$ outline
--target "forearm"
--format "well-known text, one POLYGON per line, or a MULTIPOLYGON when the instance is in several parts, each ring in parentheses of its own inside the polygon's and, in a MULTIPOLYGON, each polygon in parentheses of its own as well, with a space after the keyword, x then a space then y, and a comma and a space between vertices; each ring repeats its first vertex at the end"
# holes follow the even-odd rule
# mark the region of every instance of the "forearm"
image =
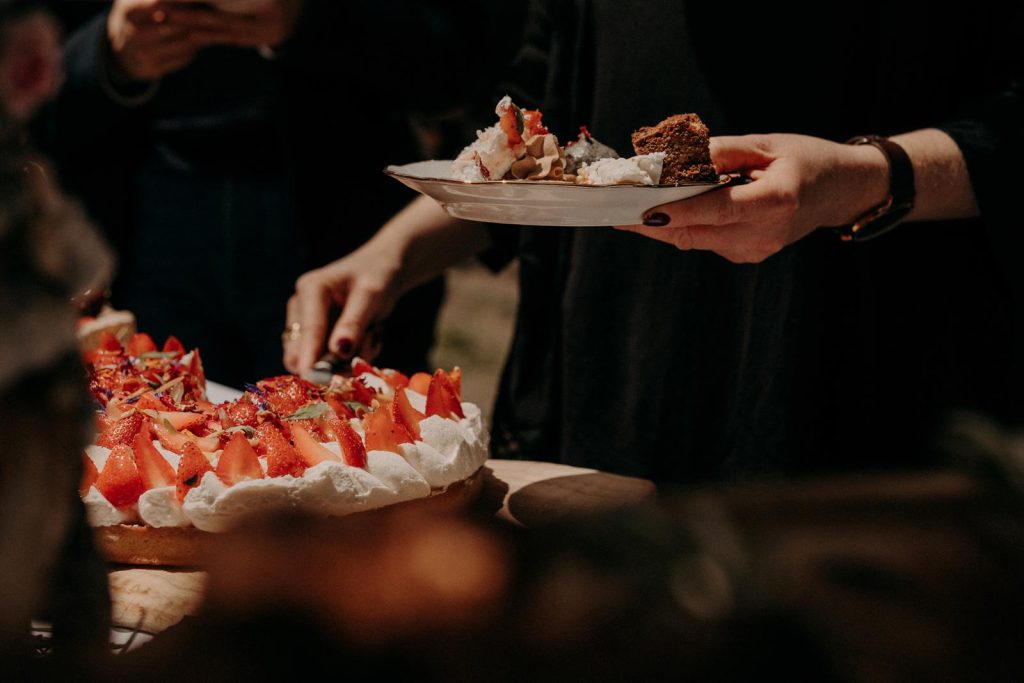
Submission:
POLYGON ((400 289, 406 291, 432 279, 454 264, 479 254, 490 245, 490 235, 482 224, 452 218, 434 200, 420 195, 382 227, 380 231, 363 248, 372 254, 391 253, 401 254, 398 262, 400 289))
POLYGON ((964 157, 958 146, 948 134, 936 129, 924 129, 896 136, 891 139, 903 147, 911 159, 914 167, 916 196, 914 208, 907 220, 915 221, 944 220, 978 217, 979 211, 964 157))

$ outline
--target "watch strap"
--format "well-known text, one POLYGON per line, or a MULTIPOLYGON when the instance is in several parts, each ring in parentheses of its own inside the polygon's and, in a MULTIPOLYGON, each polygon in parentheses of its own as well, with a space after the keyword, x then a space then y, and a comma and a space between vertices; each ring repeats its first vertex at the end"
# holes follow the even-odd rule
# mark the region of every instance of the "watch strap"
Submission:
POLYGON ((904 149, 898 144, 887 138, 875 135, 863 135, 851 139, 846 142, 853 145, 869 144, 879 149, 885 156, 888 162, 890 171, 890 183, 889 198, 881 205, 874 207, 857 219, 853 225, 840 229, 840 235, 844 241, 864 241, 876 237, 893 228, 903 220, 913 208, 916 194, 913 164, 904 149))

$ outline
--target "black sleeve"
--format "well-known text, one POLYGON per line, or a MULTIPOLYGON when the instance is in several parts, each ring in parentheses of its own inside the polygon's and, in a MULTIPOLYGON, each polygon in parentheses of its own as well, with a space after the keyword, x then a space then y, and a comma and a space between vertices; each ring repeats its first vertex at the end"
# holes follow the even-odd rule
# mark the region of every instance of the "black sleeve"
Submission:
POLYGON ((106 149, 108 145, 120 143, 140 127, 140 108, 152 90, 145 86, 137 92, 126 92, 119 98, 106 79, 106 28, 107 12, 102 12, 77 30, 69 38, 64 49, 65 81, 53 108, 55 143, 61 156, 78 156, 106 149))
POLYGON ((973 189, 984 221, 993 238, 997 253, 1012 254, 1019 258, 1024 256, 1024 233, 1019 202, 1019 165, 1024 156, 1024 83, 1018 82, 982 105, 970 117, 938 126, 954 139, 964 155, 973 189))
POLYGON ((938 127, 952 137, 964 155, 971 183, 985 227, 989 234, 997 258, 1007 279, 1020 295, 1024 296, 1024 270, 1020 267, 1024 254, 1024 221, 1019 199, 1020 193, 1019 181, 1021 162, 1024 157, 1024 52, 1020 47, 1024 38, 1024 7, 1019 7, 1007 16, 1005 11, 996 13, 989 33, 992 37, 990 66, 977 76, 981 82, 991 81, 989 96, 967 105, 960 116, 938 127))

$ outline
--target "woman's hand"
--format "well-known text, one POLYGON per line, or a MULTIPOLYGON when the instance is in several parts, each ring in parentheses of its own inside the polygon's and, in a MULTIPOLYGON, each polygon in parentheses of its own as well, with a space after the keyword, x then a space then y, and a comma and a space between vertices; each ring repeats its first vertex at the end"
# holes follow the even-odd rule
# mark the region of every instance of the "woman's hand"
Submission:
POLYGON ((379 341, 366 332, 386 317, 400 296, 410 289, 440 275, 447 267, 479 253, 490 244, 490 234, 482 225, 453 219, 430 198, 422 196, 414 200, 382 227, 372 239, 351 254, 324 267, 305 274, 297 280, 296 291, 288 303, 284 343, 284 364, 289 371, 299 373, 311 367, 322 352, 326 338, 330 350, 344 360, 358 354, 372 359, 379 341), (328 336, 329 318, 333 309, 342 311, 328 336))
POLYGON ((259 3, 245 7, 238 11, 230 9, 231 5, 225 5, 226 9, 218 9, 215 2, 212 7, 197 11, 181 3, 168 10, 169 21, 188 27, 190 39, 197 44, 208 45, 225 45, 238 47, 271 48, 276 47, 290 37, 294 30, 305 0, 265 0, 259 3))
POLYGON ((288 302, 287 313, 288 328, 285 333, 284 350, 284 365, 290 372, 297 373, 311 367, 320 355, 326 340, 328 348, 342 359, 358 355, 373 359, 375 341, 367 331, 389 314, 402 291, 400 255, 396 249, 371 242, 351 254, 321 268, 306 273, 297 280, 295 293, 288 302), (327 335, 331 312, 339 310, 341 314, 327 335))
POLYGON ((116 80, 144 82, 157 80, 184 67, 193 60, 199 48, 188 38, 188 29, 179 23, 170 21, 168 14, 174 3, 163 0, 114 0, 107 21, 107 36, 113 61, 112 66, 116 80))
POLYGON ((673 245, 682 250, 699 249, 712 251, 735 263, 759 263, 819 227, 849 224, 867 210, 884 202, 888 195, 889 179, 888 165, 883 153, 871 145, 849 146, 813 137, 785 134, 714 137, 711 142, 712 160, 720 173, 739 173, 753 179, 749 184, 731 187, 651 209, 644 217, 644 225, 621 227, 673 245))
POLYGON ((107 32, 116 77, 123 81, 155 81, 188 65, 202 48, 214 45, 227 45, 241 47, 275 47, 288 38, 294 30, 304 0, 268 0, 246 12, 233 12, 202 5, 164 0, 115 0, 108 17, 107 32))

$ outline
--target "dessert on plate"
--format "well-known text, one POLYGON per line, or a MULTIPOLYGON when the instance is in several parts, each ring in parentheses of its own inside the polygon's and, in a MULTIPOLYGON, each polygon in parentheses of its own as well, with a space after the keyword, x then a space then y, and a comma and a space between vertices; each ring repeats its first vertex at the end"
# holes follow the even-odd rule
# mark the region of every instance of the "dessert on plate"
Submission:
POLYGON ((497 123, 477 133, 477 139, 462 151, 451 165, 451 178, 467 182, 514 180, 548 181, 598 186, 623 184, 636 185, 678 185, 682 183, 717 182, 718 177, 710 158, 708 129, 696 114, 681 114, 670 117, 655 126, 642 128, 632 134, 635 156, 624 159, 613 149, 595 140, 584 125, 577 139, 562 147, 557 138, 543 125, 541 111, 520 109, 507 95, 499 101, 495 111, 499 118, 497 123))
POLYGON ((651 127, 643 127, 632 134, 631 139, 637 154, 664 154, 660 184, 678 184, 682 182, 716 182, 719 176, 711 161, 709 147, 709 130, 697 115, 692 113, 674 115, 651 127))
POLYGON ((479 483, 478 471, 487 456, 487 436, 478 407, 460 400, 460 370, 412 375, 376 368, 361 359, 353 360, 351 376, 336 376, 324 387, 293 376, 271 377, 247 386, 239 399, 217 404, 207 401, 200 351, 188 351, 173 337, 159 348, 147 334, 135 334, 125 346, 107 332, 84 356, 89 374, 89 389, 97 403, 98 436, 86 452, 81 494, 103 551, 113 561, 140 564, 189 565, 197 563, 199 544, 248 515, 285 508, 327 515, 342 515, 420 499, 471 495, 479 483))

